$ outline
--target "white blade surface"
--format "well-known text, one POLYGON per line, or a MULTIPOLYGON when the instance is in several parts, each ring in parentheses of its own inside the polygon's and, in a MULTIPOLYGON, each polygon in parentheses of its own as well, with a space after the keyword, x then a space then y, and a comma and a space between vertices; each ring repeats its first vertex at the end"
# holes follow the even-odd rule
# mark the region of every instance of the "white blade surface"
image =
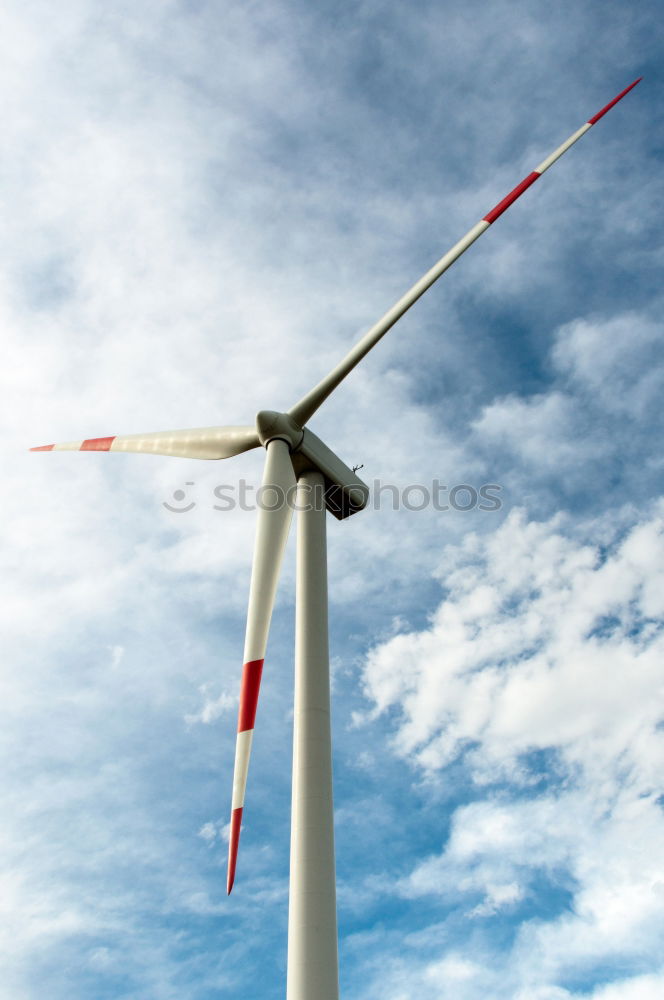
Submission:
POLYGON ((33 451, 58 451, 65 450, 143 453, 210 460, 229 458, 259 446, 260 442, 255 428, 248 426, 227 426, 180 430, 175 430, 95 438, 72 442, 47 445, 29 449, 33 451))
POLYGON ((277 439, 268 443, 261 502, 259 506, 247 621, 234 772, 228 864, 227 890, 230 894, 234 882, 244 799, 258 697, 270 622, 273 608, 281 563, 291 521, 296 483, 288 446, 284 441, 277 439))

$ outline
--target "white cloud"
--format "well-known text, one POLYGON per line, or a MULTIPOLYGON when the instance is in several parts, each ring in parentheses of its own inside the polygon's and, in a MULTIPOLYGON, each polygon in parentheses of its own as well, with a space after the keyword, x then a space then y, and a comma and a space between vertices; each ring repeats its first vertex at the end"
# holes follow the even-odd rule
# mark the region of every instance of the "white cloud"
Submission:
POLYGON ((578 320, 562 328, 558 333, 552 353, 552 359, 557 369, 593 398, 593 402, 612 413, 625 414, 637 419, 645 419, 658 399, 664 378, 664 372, 659 362, 662 334, 660 325, 637 313, 632 312, 602 321, 578 320))
POLYGON ((574 498, 592 496, 592 509, 624 504, 633 498, 637 505, 660 489, 662 459, 657 446, 661 433, 661 408, 658 403, 664 386, 664 371, 659 360, 661 337, 660 326, 646 311, 577 319, 556 329, 547 364, 552 378, 543 393, 501 395, 485 405, 471 426, 471 440, 486 457, 494 453, 507 494, 519 498, 529 495, 531 511, 563 496, 574 498))
POLYGON ((493 443, 508 447, 515 452, 521 462, 537 466, 544 466, 550 472, 559 471, 571 462, 577 462, 581 458, 584 447, 591 448, 590 442, 581 445, 581 455, 576 431, 574 406, 571 400, 560 392, 552 392, 523 400, 515 397, 507 397, 489 405, 474 424, 474 429, 479 436, 493 443))
POLYGON ((425 770, 432 784, 445 786, 449 763, 461 758, 478 801, 454 809, 450 834, 442 852, 417 865, 400 887, 407 899, 438 895, 456 907, 468 902, 467 920, 486 919, 533 897, 535 882, 544 879, 571 901, 549 917, 533 921, 516 916, 517 932, 510 959, 519 982, 531 981, 534 989, 555 989, 585 968, 655 960, 664 927, 662 884, 664 813, 659 803, 664 747, 661 663, 664 658, 664 508, 659 503, 625 534, 606 545, 603 523, 575 524, 561 516, 545 523, 529 522, 516 510, 492 536, 467 537, 463 546, 447 551, 439 571, 449 593, 426 629, 390 639, 372 651, 365 668, 366 693, 380 711, 396 710, 395 750, 425 770))
POLYGON ((486 888, 486 895, 483 901, 470 911, 469 917, 491 916, 504 908, 521 900, 523 893, 522 887, 516 881, 504 884, 489 884, 486 888))
POLYGON ((592 1000, 659 1000, 664 989, 664 973, 657 975, 645 975, 628 978, 599 988, 592 993, 592 1000))
POLYGON ((237 695, 231 695, 222 691, 217 698, 209 698, 207 695, 208 685, 203 685, 200 690, 205 698, 205 703, 198 713, 185 715, 185 721, 189 724, 200 722, 205 724, 209 724, 215 721, 223 715, 233 709, 237 708, 238 700, 237 695))

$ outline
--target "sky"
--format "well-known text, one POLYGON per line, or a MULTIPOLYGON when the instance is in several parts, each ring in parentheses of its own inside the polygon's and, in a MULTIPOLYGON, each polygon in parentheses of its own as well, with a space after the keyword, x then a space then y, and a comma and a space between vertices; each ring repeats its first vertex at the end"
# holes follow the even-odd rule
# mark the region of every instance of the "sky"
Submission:
POLYGON ((32 445, 168 428, 251 423, 258 409, 286 409, 301 397, 408 287, 539 162, 638 75, 644 80, 502 217, 397 325, 314 416, 310 427, 373 487, 371 510, 328 526, 340 975, 344 1000, 655 1000, 663 995, 664 873, 664 517, 662 440, 662 27, 655 2, 335 2, 118 2, 7 0, 0 15, 3 144, 1 273, 3 487, 0 893, 0 971, 6 1000, 272 1000, 285 994, 294 623, 294 536, 287 548, 263 677, 235 889, 226 897, 225 872, 237 706, 254 524, 251 510, 219 510, 214 489, 261 482, 261 451, 214 463, 126 454, 28 453, 32 445), (412 509, 433 485, 495 487, 500 509, 412 509))

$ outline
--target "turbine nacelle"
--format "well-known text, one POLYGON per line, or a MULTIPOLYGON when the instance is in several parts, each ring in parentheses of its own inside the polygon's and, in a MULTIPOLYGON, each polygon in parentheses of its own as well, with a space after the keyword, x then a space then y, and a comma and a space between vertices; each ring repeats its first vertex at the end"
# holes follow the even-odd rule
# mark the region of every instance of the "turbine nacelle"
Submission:
POLYGON ((306 471, 314 469, 320 472, 324 478, 324 497, 326 509, 339 520, 344 519, 366 507, 369 497, 369 488, 356 474, 309 429, 304 428, 302 440, 298 448, 291 456, 296 474, 298 478, 306 471))
POLYGON ((320 472, 324 478, 323 499, 327 510, 340 521, 365 508, 369 497, 369 489, 357 475, 309 429, 300 427, 290 414, 266 410, 258 413, 256 417, 256 432, 261 443, 266 449, 272 441, 281 440, 288 445, 294 469, 298 478, 306 471, 314 469, 320 472))

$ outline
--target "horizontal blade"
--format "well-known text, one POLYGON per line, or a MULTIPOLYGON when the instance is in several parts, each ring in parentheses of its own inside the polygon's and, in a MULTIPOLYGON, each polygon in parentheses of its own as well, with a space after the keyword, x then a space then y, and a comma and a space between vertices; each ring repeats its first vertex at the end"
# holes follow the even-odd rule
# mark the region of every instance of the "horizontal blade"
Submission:
POLYGON ((292 517, 296 481, 288 446, 283 440, 277 439, 268 443, 261 502, 259 507, 247 620, 234 771, 227 881, 227 890, 230 895, 234 882, 248 770, 258 698, 269 628, 283 554, 292 517))
POLYGON ((29 449, 33 451, 60 451, 64 450, 145 453, 189 458, 214 460, 232 457, 259 446, 260 442, 255 428, 247 426, 229 426, 166 431, 95 438, 79 441, 47 445, 29 449))
POLYGON ((332 392, 396 322, 420 297, 490 226, 545 171, 639 82, 640 78, 632 83, 561 145, 474 226, 374 325, 337 366, 290 410, 289 414, 299 426, 303 426, 332 392))

